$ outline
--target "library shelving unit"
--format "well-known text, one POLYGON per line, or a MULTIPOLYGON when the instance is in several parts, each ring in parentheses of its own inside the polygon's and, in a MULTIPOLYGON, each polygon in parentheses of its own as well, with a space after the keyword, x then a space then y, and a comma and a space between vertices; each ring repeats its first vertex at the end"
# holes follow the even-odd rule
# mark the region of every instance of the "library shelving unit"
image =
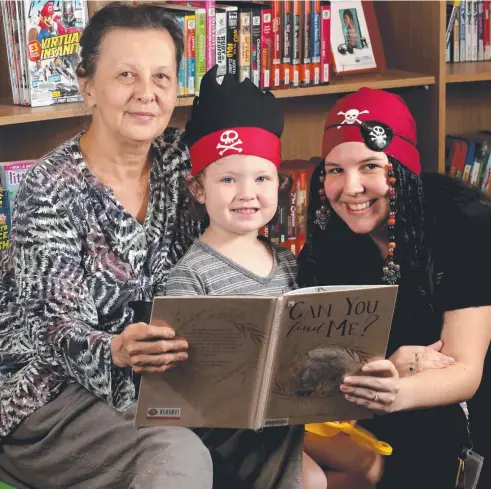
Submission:
MULTIPOLYGON (((444 172, 445 133, 491 128, 491 62, 445 64, 446 3, 439 1, 388 1, 374 2, 388 68, 383 73, 334 76, 330 85, 294 88, 275 91, 275 95, 282 100, 286 119, 282 143, 284 159, 305 159, 320 155, 323 123, 326 113, 339 96, 365 86, 390 90, 402 96, 411 108, 418 126, 418 139, 424 170, 444 172)), ((4 33, 0 34, 0 161, 39 157, 88 125, 91 115, 82 104, 68 104, 37 108, 14 106, 12 102, 4 33)), ((192 97, 184 97, 180 99, 170 124, 182 127, 189 115, 192 97)))

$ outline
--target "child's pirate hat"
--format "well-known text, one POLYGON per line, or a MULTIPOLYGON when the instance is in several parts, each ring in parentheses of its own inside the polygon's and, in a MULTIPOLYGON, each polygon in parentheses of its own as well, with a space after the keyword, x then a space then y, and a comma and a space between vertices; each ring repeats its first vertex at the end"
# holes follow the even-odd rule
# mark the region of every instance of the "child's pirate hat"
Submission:
POLYGON ((199 96, 195 98, 190 119, 186 125, 186 139, 189 147, 193 175, 197 175, 210 164, 224 157, 232 155, 255 155, 271 161, 278 167, 281 161, 280 138, 283 130, 284 118, 279 102, 270 91, 263 92, 248 78, 239 83, 234 75, 225 75, 221 84, 217 82, 217 64, 202 78, 199 96))

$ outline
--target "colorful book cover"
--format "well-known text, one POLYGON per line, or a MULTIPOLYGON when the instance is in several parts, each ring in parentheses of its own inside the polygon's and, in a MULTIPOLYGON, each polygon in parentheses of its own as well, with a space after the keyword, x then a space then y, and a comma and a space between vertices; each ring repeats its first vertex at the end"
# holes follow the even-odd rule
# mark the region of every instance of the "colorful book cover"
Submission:
POLYGON ((10 212, 12 216, 14 206, 20 183, 28 170, 35 162, 35 160, 21 160, 23 161, 3 162, 0 163, 0 182, 3 188, 5 189, 10 212))
POLYGON ((25 0, 21 5, 25 21, 21 26, 21 35, 23 34, 28 74, 28 83, 32 107, 71 102, 81 102, 83 98, 80 92, 76 74, 76 69, 79 63, 80 39, 83 30, 87 22, 87 4, 81 0, 73 0, 69 2, 37 0, 25 0))

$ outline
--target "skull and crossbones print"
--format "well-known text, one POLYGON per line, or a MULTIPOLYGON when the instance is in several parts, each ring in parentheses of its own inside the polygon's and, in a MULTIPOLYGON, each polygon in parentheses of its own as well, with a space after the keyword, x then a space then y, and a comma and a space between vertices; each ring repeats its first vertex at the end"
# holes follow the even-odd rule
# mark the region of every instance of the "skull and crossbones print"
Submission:
POLYGON ((387 142, 387 137, 385 129, 383 127, 376 125, 369 134, 371 136, 371 140, 376 142, 380 145, 385 145, 387 142))
POLYGON ((359 124, 363 123, 357 118, 362 114, 369 113, 369 111, 367 110, 360 111, 357 109, 349 109, 348 111, 344 112, 340 111, 337 115, 342 115, 344 116, 344 120, 342 121, 338 127, 338 129, 344 124, 349 124, 351 125, 358 121, 359 124))
POLYGON ((238 153, 242 153, 243 149, 237 146, 243 145, 243 141, 239 138, 239 134, 234 130, 224 130, 220 137, 221 144, 220 142, 215 148, 221 150, 218 155, 222 156, 229 150, 236 151, 238 153))

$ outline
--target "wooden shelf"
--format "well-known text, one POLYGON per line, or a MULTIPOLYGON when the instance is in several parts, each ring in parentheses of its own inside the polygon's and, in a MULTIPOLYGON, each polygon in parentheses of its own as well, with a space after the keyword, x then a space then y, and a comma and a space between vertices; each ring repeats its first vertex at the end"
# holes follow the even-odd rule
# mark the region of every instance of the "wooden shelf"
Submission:
POLYGON ((83 104, 77 103, 72 103, 68 104, 62 104, 43 107, 38 107, 34 108, 30 107, 6 104, 0 104, 0 126, 32 122, 87 116, 91 113, 83 104))
POLYGON ((386 89, 400 88, 417 86, 432 85, 436 84, 434 76, 399 70, 388 69, 382 73, 365 74, 340 76, 333 77, 331 84, 300 88, 293 88, 273 91, 278 98, 289 98, 307 96, 342 93, 355 91, 364 86, 369 88, 386 89))
POLYGON ((475 62, 453 63, 447 63, 446 68, 446 83, 460 83, 482 81, 487 81, 491 80, 491 61, 477 61, 475 62))
MULTIPOLYGON (((435 77, 417 73, 389 69, 382 73, 355 75, 333 78, 332 83, 328 85, 320 85, 309 87, 294 88, 274 91, 275 96, 279 98, 289 98, 330 94, 341 93, 355 91, 364 85, 372 88, 387 89, 435 84, 435 77)), ((76 117, 82 117, 90 115, 90 111, 81 103, 73 103, 34 108, 5 104, 0 104, 0 126, 76 117)), ((182 97, 178 100, 177 107, 188 107, 192 105, 194 96, 182 97)))

